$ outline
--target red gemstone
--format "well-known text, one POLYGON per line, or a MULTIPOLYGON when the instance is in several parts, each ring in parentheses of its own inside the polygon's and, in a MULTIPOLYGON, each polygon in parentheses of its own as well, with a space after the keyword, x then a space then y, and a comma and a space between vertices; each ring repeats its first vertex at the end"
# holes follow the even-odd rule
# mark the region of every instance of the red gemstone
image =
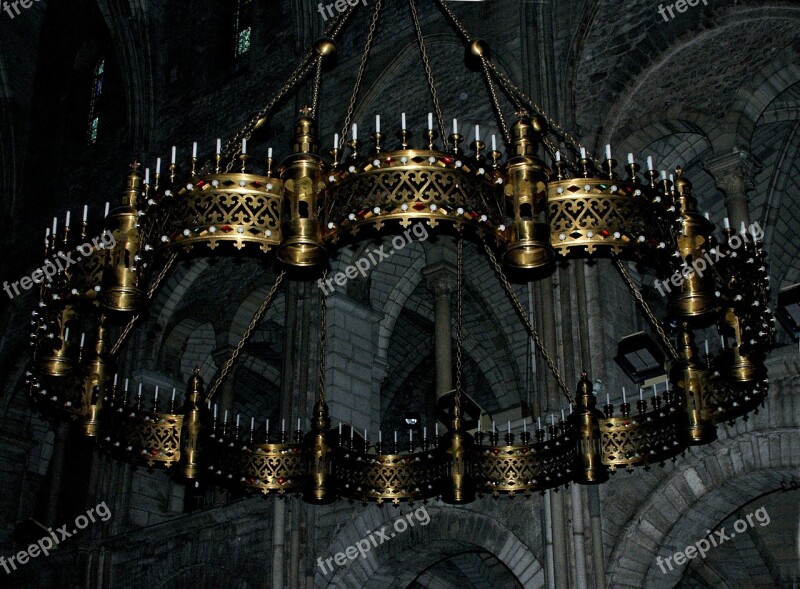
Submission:
POLYGON ((453 163, 453 158, 447 157, 442 158, 442 159, 444 163, 449 164, 453 163))
POLYGON ((604 229, 600 231, 600 233, 603 237, 607 237, 611 234, 610 233, 608 230, 604 229))
POLYGON ((370 212, 366 209, 362 209, 357 213, 357 217, 362 218, 368 214, 366 213, 370 212))
POLYGON ((418 211, 420 211, 426 208, 426 206, 424 203, 418 202, 414 204, 411 207, 418 211))
POLYGON ((278 483, 280 484, 284 484, 286 481, 287 480, 283 477, 279 477, 278 479, 278 483))
POLYGON ((152 451, 151 449, 151 454, 154 456, 158 455, 158 450, 154 449, 152 451))
POLYGON ((220 230, 226 233, 231 231, 234 229, 228 225, 226 225, 222 227, 221 226, 220 230))

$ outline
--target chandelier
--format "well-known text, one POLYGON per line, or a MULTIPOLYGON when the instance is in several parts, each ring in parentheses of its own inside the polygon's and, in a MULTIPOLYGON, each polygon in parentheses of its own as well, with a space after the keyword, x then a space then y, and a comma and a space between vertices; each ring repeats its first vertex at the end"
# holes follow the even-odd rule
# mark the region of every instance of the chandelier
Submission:
MULTIPOLYGON (((42 413, 69 421, 121 461, 171 470, 183 482, 200 480, 261 493, 300 494, 310 503, 328 503, 338 498, 395 503, 439 497, 449 503, 467 503, 480 494, 530 495, 570 483, 602 483, 618 468, 632 469, 675 459, 690 445, 706 444, 716 439, 716 426, 755 411, 768 393, 764 357, 774 332, 765 255, 756 236, 726 224, 721 232, 698 210, 691 183, 680 170, 658 172, 650 158, 645 170, 630 156, 621 168, 607 146, 604 160, 593 157, 576 139, 552 120, 495 65, 486 42, 473 38, 443 0, 435 2, 464 41, 467 65, 484 76, 503 137, 487 146, 476 127, 474 141, 467 147, 456 122, 447 136, 414 0, 409 5, 435 109, 421 138, 415 140, 403 116, 396 143, 382 133, 378 117, 368 145, 351 119, 383 1, 376 0, 351 102, 330 154, 321 154, 317 130, 320 88, 325 66, 336 57, 336 41, 357 5, 336 18, 269 103, 203 165, 198 164, 196 143, 188 170, 180 169, 174 153, 164 173, 159 162, 153 178, 134 161, 119 205, 104 216, 103 229, 113 234, 116 246, 95 251, 85 262, 60 270, 52 281, 42 283, 39 306, 33 312, 32 359, 26 384, 31 400, 42 413), (328 255, 340 245, 368 237, 400 234, 414 223, 425 223, 429 230, 455 236, 457 245, 456 389, 439 400, 437 416, 446 429, 421 436, 371 440, 349 425, 332 427, 325 396, 326 301, 321 295, 319 384, 309 429, 257 425, 219 412, 213 398, 290 271, 307 280, 325 277, 328 255), (610 258, 658 336, 671 364, 666 390, 630 404, 599 406, 588 374, 582 373, 573 395, 514 292, 507 273, 540 278, 560 259, 610 258), (189 259, 207 250, 223 255, 272 257, 281 271, 242 339, 208 390, 196 369, 181 395, 138 391, 114 367, 115 358, 178 258, 189 259), (463 252, 466 238, 477 242, 572 410, 556 422, 523 424, 523 433, 467 431, 461 371, 463 252), (296 120, 291 139, 292 153, 282 162, 254 157, 246 144, 282 102, 310 80, 311 98, 296 120), (670 282, 668 318, 659 321, 626 268, 632 260, 670 282), (724 348, 714 356, 697 351, 695 329, 717 326, 724 348), (503 118, 500 96, 510 100, 518 116, 509 127, 503 118), (713 272, 691 272, 694 263, 715 256, 713 272), (89 332, 89 343, 75 335, 89 332)), ((85 215, 79 231, 54 226, 44 241, 49 256, 85 241, 90 226, 85 215)))

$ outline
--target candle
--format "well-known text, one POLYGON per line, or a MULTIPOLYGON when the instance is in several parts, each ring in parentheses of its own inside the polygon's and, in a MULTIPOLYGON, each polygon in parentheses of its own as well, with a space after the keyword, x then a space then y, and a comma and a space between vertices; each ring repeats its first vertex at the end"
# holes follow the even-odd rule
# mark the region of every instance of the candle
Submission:
POLYGON ((66 327, 64 331, 64 341, 67 341, 69 338, 69 327, 66 327))
POLYGON ((654 167, 652 155, 647 157, 647 162, 648 170, 654 170, 654 167))
POLYGON ((639 400, 642 401, 643 399, 643 390, 641 386, 639 389, 639 400))
POLYGON ((198 144, 197 142, 193 142, 193 147, 192 156, 193 158, 197 158, 198 148, 198 144))
POLYGON ((177 388, 173 387, 172 392, 171 400, 174 404, 176 397, 176 389, 177 388))
POLYGON ((380 133, 381 131, 380 119, 380 115, 376 115, 375 119, 376 121, 375 123, 376 133, 380 133))
POLYGON ((625 387, 622 387, 622 391, 623 403, 624 403, 628 402, 626 400, 625 387))
POLYGON ((611 145, 606 143, 605 151, 606 149, 606 159, 611 161, 612 157, 611 145))
POLYGON ((338 149, 339 147, 339 134, 335 132, 333 145, 335 149, 338 149))
POLYGON ((379 430, 379 444, 383 443, 382 442, 382 432, 383 431, 379 430))
POLYGON ((725 338, 724 336, 720 336, 721 346, 723 348, 725 348, 725 338))
POLYGON ((104 218, 108 217, 109 213, 110 203, 106 201, 105 206, 104 218))
POLYGON ((438 421, 435 425, 435 437, 438 438, 439 436, 439 434, 438 421))
POLYGON ((634 154, 629 152, 627 158, 628 164, 632 164, 631 165, 635 163, 634 154))
POLYGON ((404 113, 401 113, 401 127, 404 131, 407 127, 406 126, 406 113, 402 112, 404 113))
POLYGON ((365 427, 364 434, 364 438, 365 442, 368 442, 367 430, 365 427))
POLYGON ((428 427, 424 426, 423 431, 423 439, 426 440, 427 440, 427 428, 428 427))
POLYGON ((80 348, 82 348, 84 347, 85 339, 85 333, 82 333, 81 335, 80 344, 80 348))
POLYGON ((69 229, 70 224, 71 212, 68 210, 66 213, 65 228, 68 229, 69 229))
MULTIPOLYGON (((740 227, 739 233, 743 235, 746 233, 746 226, 744 222, 741 222, 740 227)), ((69 211, 67 214, 67 219, 69 219, 69 211)), ((68 227, 68 222, 67 225, 68 227)))
POLYGON ((54 217, 53 220, 52 231, 52 235, 55 237, 57 234, 57 217, 54 217))
POLYGON ((177 151, 176 150, 176 146, 172 146, 171 159, 171 164, 175 164, 176 162, 176 155, 177 151))
POLYGON ((282 432, 286 431, 285 423, 285 419, 282 419, 282 423, 281 430, 282 432))
POLYGON ((218 405, 216 404, 214 404, 213 417, 215 421, 217 419, 218 409, 218 405))
POLYGON ((116 374, 114 375, 113 386, 115 387, 117 386, 118 380, 118 374, 116 374))
POLYGON ((458 133, 458 123, 456 118, 454 118, 453 121, 453 133, 454 135, 458 133))
POLYGON ((228 412, 230 411, 226 410, 225 409, 223 420, 224 423, 227 423, 228 412))
POLYGON ((274 148, 270 147, 268 149, 268 158, 271 159, 272 159, 273 155, 273 149, 274 148))
POLYGON ((146 168, 145 175, 145 184, 148 185, 150 184, 150 169, 148 168, 146 168))
POLYGON ((475 127, 475 140, 476 142, 480 141, 480 128, 478 124, 476 124, 475 127))
POLYGON ((46 228, 45 245, 47 246, 49 241, 50 233, 50 227, 46 228))
POLYGON ((240 416, 241 415, 237 414, 236 421, 236 428, 239 428, 240 424, 240 416))
POLYGON ((354 435, 354 429, 351 424, 350 427, 350 438, 351 442, 352 442, 354 435))
POLYGON ((555 414, 551 414, 551 427, 554 427, 555 423, 555 414))
POLYGON ((142 397, 142 383, 139 383, 138 390, 138 396, 142 397))
POLYGON ((358 124, 354 123, 352 125, 352 136, 354 141, 357 140, 357 129, 358 131, 357 125, 358 124))
POLYGON ((656 396, 657 394, 657 385, 655 384, 653 384, 653 396, 656 396))
POLYGON ((495 434, 496 432, 495 423, 493 419, 492 421, 492 433, 495 434))
POLYGON ((562 408, 561 410, 561 421, 564 422, 565 420, 564 410, 562 408))
POLYGON ((342 434, 342 424, 340 421, 339 426, 339 433, 338 431, 340 438, 342 434))
POLYGON ((409 442, 413 442, 413 430, 411 429, 409 429, 409 442))
POLYGON ((729 229, 730 227, 729 219, 726 216, 723 220, 723 223, 724 229, 729 229))
POLYGON ((669 177, 670 183, 674 184, 674 176, 673 174, 669 174, 669 177))
POLYGON ((245 138, 242 139, 242 144, 241 153, 244 155, 248 154, 247 153, 247 139, 245 138))
POLYGON ((560 150, 557 150, 555 154, 555 160, 556 162, 560 162, 561 160, 561 155, 560 150))
POLYGON ((216 154, 219 155, 221 154, 221 139, 217 139, 216 142, 216 154))
POLYGON ((433 129, 433 122, 432 113, 428 113, 428 129, 431 130, 433 129))
POLYGON ((157 158, 156 165, 156 175, 159 175, 161 171, 161 158, 157 158))
POLYGON ((610 397, 608 393, 607 392, 606 398, 607 396, 607 403, 605 404, 610 405, 611 405, 610 402, 610 397))
POLYGON ((85 204, 83 207, 83 221, 84 225, 87 221, 88 215, 88 205, 85 204))
POLYGON ((491 137, 492 152, 493 151, 497 151, 496 142, 496 136, 493 134, 491 137))
POLYGON ((709 356, 709 346, 707 338, 704 343, 705 353, 706 356, 709 356))
POLYGON ((507 431, 509 434, 511 430, 510 427, 510 419, 507 423, 507 431))
POLYGON ((397 444, 397 432, 395 429, 394 434, 394 443, 397 444))
POLYGON ((584 147, 580 147, 580 151, 581 159, 587 159, 586 156, 586 150, 584 147))
POLYGON ((129 379, 127 378, 125 379, 124 388, 125 392, 127 392, 129 387, 129 379))
POLYGON ((539 415, 537 418, 537 429, 540 430, 542 429, 541 421, 541 417, 539 415))
POLYGON ((250 429, 252 433, 253 430, 254 432, 254 417, 251 417, 250 429))
POLYGON ((159 387, 157 384, 155 388, 155 393, 154 397, 156 401, 158 400, 159 388, 159 387))
POLYGON ((527 433, 527 428, 525 419, 523 417, 523 433, 527 433))
POLYGON ((269 419, 267 419, 266 422, 265 428, 267 433, 269 432, 269 419))

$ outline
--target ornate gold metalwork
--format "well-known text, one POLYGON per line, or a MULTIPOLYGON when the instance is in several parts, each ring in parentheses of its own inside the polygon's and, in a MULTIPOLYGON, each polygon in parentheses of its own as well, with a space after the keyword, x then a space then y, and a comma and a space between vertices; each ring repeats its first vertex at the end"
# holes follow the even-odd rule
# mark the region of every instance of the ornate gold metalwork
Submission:
POLYGON ((669 378, 676 395, 681 395, 688 419, 688 430, 689 440, 692 445, 697 445, 709 443, 715 440, 717 435, 715 426, 704 403, 706 395, 707 383, 705 367, 699 361, 697 350, 694 344, 694 336, 688 324, 684 322, 680 333, 678 350, 680 358, 674 362, 670 372, 669 378))
POLYGON ((181 446, 182 458, 181 465, 183 476, 187 479, 196 479, 199 475, 201 466, 200 461, 202 456, 200 436, 202 430, 201 415, 201 407, 203 396, 203 381, 199 374, 199 368, 196 367, 192 376, 189 381, 186 393, 185 403, 182 409, 184 414, 183 429, 181 437, 181 446))
POLYGON ((570 419, 574 419, 577 425, 577 445, 578 467, 575 477, 576 482, 590 484, 605 482, 608 477, 608 471, 602 463, 599 427, 599 422, 604 416, 596 407, 596 399, 592 390, 592 383, 588 380, 588 375, 584 371, 578 384, 576 395, 576 409, 570 419))
POLYGON ((308 503, 323 504, 336 500, 335 490, 330 474, 333 451, 328 440, 329 436, 330 420, 328 414, 328 405, 320 398, 314 406, 314 418, 310 438, 307 442, 308 447, 308 467, 309 477, 304 490, 304 498, 308 503))
POLYGON ((105 317, 101 316, 97 331, 97 338, 92 356, 86 367, 86 375, 83 380, 84 391, 82 397, 80 411, 83 434, 89 437, 97 437, 100 426, 100 412, 105 391, 109 381, 109 359, 107 355, 105 317))
POLYGON ((251 448, 249 444, 240 450, 237 462, 237 471, 240 477, 239 481, 245 488, 257 490, 265 494, 276 492, 281 495, 294 492, 299 492, 302 488, 307 476, 307 452, 303 445, 297 444, 266 443, 256 445, 251 448))

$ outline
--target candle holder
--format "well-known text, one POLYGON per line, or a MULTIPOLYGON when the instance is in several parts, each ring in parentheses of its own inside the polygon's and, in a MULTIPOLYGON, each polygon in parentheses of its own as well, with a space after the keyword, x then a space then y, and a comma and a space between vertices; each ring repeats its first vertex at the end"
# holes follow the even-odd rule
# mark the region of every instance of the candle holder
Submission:
POLYGON ((250 156, 247 154, 239 154, 239 159, 241 162, 242 168, 241 166, 241 171, 244 175, 246 172, 247 161, 249 160, 250 156))
POLYGON ((401 148, 404 150, 408 149, 410 143, 409 142, 412 135, 408 129, 402 129, 398 132, 397 136, 401 143, 401 148))
POLYGON ((485 142, 477 140, 470 144, 470 147, 473 151, 475 160, 482 161, 482 153, 486 146, 485 142))
POLYGON ((497 446, 499 441, 499 435, 495 432, 493 432, 489 434, 489 445, 492 446, 497 446))
POLYGON ((192 177, 196 177, 197 175, 196 171, 197 157, 192 156, 191 161, 191 175, 192 177))
POLYGON ((641 399, 641 400, 637 401, 637 408, 640 415, 644 415, 646 413, 647 409, 647 403, 645 400, 641 399))
POLYGON ((640 169, 640 165, 636 163, 628 163, 626 168, 628 175, 628 182, 636 184, 640 184, 638 173, 640 169))
POLYGON ((491 150, 488 155, 491 161, 492 168, 496 170, 499 166, 499 161, 502 156, 502 153, 496 150, 491 150))
POLYGON ((295 442, 296 444, 300 444, 302 441, 303 432, 299 429, 297 429, 294 434, 295 442))
POLYGON ((535 436, 537 443, 541 444, 544 443, 545 439, 546 433, 544 429, 537 429, 535 432, 535 436))
POLYGON ((454 155, 459 155, 459 145, 465 140, 464 136, 458 133, 453 133, 455 134, 450 135, 449 140, 452 144, 452 151, 454 155))
POLYGON ((555 425, 552 425, 548 427, 548 431, 550 436, 550 440, 552 440, 556 438, 559 434, 559 427, 555 425))
POLYGON ((156 397, 154 397, 152 405, 152 413, 155 414, 159 413, 160 405, 160 401, 161 400, 156 397))
POLYGON ((604 161, 604 168, 610 180, 614 180, 619 178, 615 171, 618 161, 613 159, 608 159, 604 161))
POLYGON ((654 395, 651 400, 651 403, 655 411, 659 411, 661 407, 661 399, 658 395, 654 395))
POLYGON ((280 443, 282 444, 286 444, 288 443, 288 439, 289 433, 288 431, 282 429, 280 433, 280 443))
POLYGON ((408 452, 409 454, 413 454, 415 446, 414 442, 410 439, 408 442, 408 452))
POLYGON ((649 169, 647 172, 647 177, 650 188, 654 190, 657 188, 658 178, 658 172, 654 169, 649 169))
POLYGON ((507 445, 511 446, 514 442, 514 434, 510 432, 507 432, 504 437, 507 445))
POLYGON ((340 151, 337 146, 333 146, 335 147, 328 152, 331 157, 333 167, 335 167, 339 165, 339 159, 340 151))
POLYGON ((360 145, 360 141, 353 139, 346 144, 350 147, 351 151, 349 158, 354 161, 358 159, 358 149, 360 145))
POLYGON ((566 171, 565 161, 559 160, 554 163, 556 170, 556 177, 558 181, 562 180, 567 179, 568 175, 566 171))
POLYGON ((384 444, 381 442, 379 442, 375 444, 375 450, 377 455, 379 455, 383 454, 384 444))
POLYGON ((585 157, 578 160, 580 161, 582 177, 584 178, 588 178, 592 177, 592 169, 591 160, 585 157))
POLYGON ((630 414, 630 409, 631 407, 629 403, 623 403, 622 405, 621 403, 621 408, 622 416, 627 418, 630 414))
POLYGON ((475 440, 477 445, 483 445, 484 433, 481 429, 475 434, 475 440))
POLYGON ((375 145, 375 153, 378 154, 380 153, 382 148, 381 145, 382 140, 385 138, 385 135, 379 132, 376 132, 371 135, 375 145))
MULTIPOLYGON (((215 173, 220 175, 221 171, 221 155, 222 154, 218 153, 215 156, 215 173)), ((158 181, 155 183, 158 184, 158 181)), ((158 174, 156 177, 158 178, 158 174)))
POLYGON ((170 182, 174 187, 176 180, 177 168, 177 164, 172 162, 169 166, 170 176, 170 182))
POLYGON ((530 446, 531 436, 530 432, 524 431, 520 434, 520 439, 523 446, 530 446))
POLYGON ((612 404, 605 404, 603 408, 605 417, 607 418, 611 418, 613 417, 614 409, 614 405, 612 404))
POLYGON ((438 136, 437 132, 429 128, 424 135, 427 140, 428 145, 427 146, 427 150, 436 150, 435 140, 438 136))

